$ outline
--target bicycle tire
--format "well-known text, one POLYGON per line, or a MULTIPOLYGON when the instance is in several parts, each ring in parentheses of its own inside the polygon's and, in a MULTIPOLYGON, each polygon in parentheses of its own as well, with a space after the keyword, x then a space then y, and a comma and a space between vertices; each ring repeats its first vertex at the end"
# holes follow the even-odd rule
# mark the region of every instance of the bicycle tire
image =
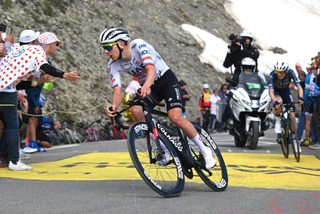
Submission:
POLYGON ((157 158, 159 156, 158 149, 155 142, 150 138, 150 145, 147 145, 147 138, 149 138, 149 133, 153 133, 145 122, 136 122, 131 126, 129 130, 127 144, 129 153, 133 163, 136 169, 140 175, 147 185, 157 193, 165 197, 175 197, 180 195, 183 190, 185 181, 181 163, 177 153, 171 144, 164 136, 160 131, 159 133, 159 137, 170 153, 171 154, 170 161, 168 165, 161 165, 157 158), (142 131, 146 132, 144 138, 139 137, 139 133, 142 131), (150 161, 150 155, 153 158, 150 161))
POLYGON ((67 131, 63 134, 65 134, 66 141, 68 144, 72 144, 73 142, 73 140, 69 133, 67 131))
POLYGON ((110 136, 110 131, 106 131, 105 129, 100 129, 99 132, 102 137, 106 140, 110 140, 111 139, 110 136))
POLYGON ((87 139, 77 130, 76 129, 75 134, 77 135, 77 139, 76 137, 78 143, 83 143, 87 142, 87 139))
POLYGON ((96 131, 95 131, 98 138, 98 141, 106 141, 106 140, 102 135, 100 132, 96 131))
POLYGON ((87 141, 88 142, 92 142, 93 141, 89 135, 85 130, 83 133, 82 131, 82 135, 87 141))
POLYGON ((296 126, 293 119, 291 115, 289 117, 289 128, 287 129, 290 129, 289 135, 290 133, 290 138, 292 146, 293 153, 297 162, 301 161, 300 160, 300 144, 298 139, 296 126), (291 130, 291 126, 293 126, 294 132, 295 137, 293 139, 293 132, 291 130), (294 149, 297 148, 296 150, 294 149))
POLYGON ((62 145, 66 144, 66 139, 63 133, 62 133, 58 130, 54 130, 55 135, 56 134, 59 144, 62 145))
POLYGON ((278 140, 281 140, 280 146, 281 145, 282 152, 285 158, 288 158, 289 154, 289 148, 287 140, 287 134, 288 130, 286 126, 286 123, 282 120, 280 121, 281 125, 281 139, 278 140))
MULTIPOLYGON (((198 125, 194 124, 193 124, 198 133, 201 138, 203 143, 213 151, 216 161, 216 166, 207 171, 206 170, 206 169, 201 168, 198 166, 194 167, 197 173, 206 185, 215 191, 223 191, 227 188, 228 184, 228 178, 227 169, 224 160, 218 147, 215 143, 214 141, 208 133, 198 125)), ((203 165, 205 165, 205 161, 198 147, 193 141, 189 140, 189 145, 193 155, 196 161, 200 162, 203 165)))

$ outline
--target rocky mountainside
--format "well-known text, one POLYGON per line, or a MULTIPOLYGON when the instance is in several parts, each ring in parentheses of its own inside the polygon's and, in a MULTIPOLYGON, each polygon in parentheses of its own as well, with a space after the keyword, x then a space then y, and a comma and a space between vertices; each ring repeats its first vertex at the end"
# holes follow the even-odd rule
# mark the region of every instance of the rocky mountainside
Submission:
MULTIPOLYGON (((153 45, 168 65, 175 73, 179 80, 184 79, 187 83, 187 90, 191 97, 187 110, 188 119, 192 120, 201 116, 198 106, 199 97, 204 83, 208 83, 212 89, 220 87, 226 77, 230 75, 217 72, 214 68, 200 62, 197 56, 202 53, 202 49, 193 38, 181 29, 180 24, 190 24, 206 30, 228 42, 228 37, 231 33, 240 34, 242 29, 225 10, 224 6, 225 0, 137 0, 133 1, 123 0, 112 1, 96 0, 35 0, 31 1, 21 0, 3 0, 0 6, 1 22, 12 28, 16 43, 22 30, 27 29, 43 32, 50 31, 55 33, 63 42, 53 57, 47 57, 52 61, 52 65, 64 71, 78 71, 80 75, 79 81, 73 82, 56 78, 53 87, 50 91, 43 90, 49 100, 45 108, 45 112, 50 112, 53 108, 58 106, 60 110, 77 121, 87 123, 99 118, 105 118, 104 108, 112 102, 112 92, 110 76, 107 67, 109 58, 105 54, 98 41, 99 34, 109 26, 119 26, 127 29, 132 39, 141 38, 153 45)), ((132 76, 122 74, 123 90, 131 80, 132 76)), ((58 114, 60 118, 65 114, 58 114)))

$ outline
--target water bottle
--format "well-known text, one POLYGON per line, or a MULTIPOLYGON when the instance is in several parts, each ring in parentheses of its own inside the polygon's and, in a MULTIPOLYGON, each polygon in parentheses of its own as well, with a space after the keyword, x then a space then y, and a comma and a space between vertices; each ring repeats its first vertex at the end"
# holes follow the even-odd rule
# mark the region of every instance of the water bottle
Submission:
POLYGON ((33 77, 31 85, 32 87, 36 87, 38 83, 38 81, 40 77, 41 72, 37 71, 36 70, 33 74, 33 77))

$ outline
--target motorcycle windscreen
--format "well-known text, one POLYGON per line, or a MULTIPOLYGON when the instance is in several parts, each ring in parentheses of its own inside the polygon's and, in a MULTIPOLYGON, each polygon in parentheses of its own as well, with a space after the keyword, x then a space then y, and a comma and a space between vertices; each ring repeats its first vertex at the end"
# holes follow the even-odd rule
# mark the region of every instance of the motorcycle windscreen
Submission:
POLYGON ((239 76, 239 81, 238 86, 246 90, 250 97, 256 97, 258 98, 261 94, 265 85, 264 81, 261 78, 257 72, 241 72, 239 76))

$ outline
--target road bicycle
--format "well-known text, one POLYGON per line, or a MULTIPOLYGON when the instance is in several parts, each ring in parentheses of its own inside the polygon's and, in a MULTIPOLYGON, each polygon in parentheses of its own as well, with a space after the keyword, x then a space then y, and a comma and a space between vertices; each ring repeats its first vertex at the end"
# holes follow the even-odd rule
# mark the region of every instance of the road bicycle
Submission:
MULTIPOLYGON (((99 132, 104 139, 106 140, 110 140, 112 137, 111 123, 109 121, 105 123, 102 122, 102 120, 97 120, 97 122, 102 128, 103 129, 99 129, 99 132)), ((109 118, 105 118, 106 122, 108 119, 109 118)))
POLYGON ((115 119, 111 117, 110 119, 111 121, 110 125, 111 127, 111 135, 112 133, 111 138, 114 139, 127 139, 127 137, 124 132, 124 129, 118 125, 118 123, 114 120, 115 119))
POLYGON ((65 134, 66 139, 69 144, 80 143, 85 143, 87 141, 86 138, 83 137, 80 132, 73 127, 74 121, 69 118, 70 117, 65 117, 65 120, 61 122, 62 126, 61 130, 62 129, 63 129, 65 134))
MULTIPOLYGON (((191 180, 194 176, 193 169, 197 172, 198 176, 212 189, 216 191, 223 191, 227 188, 228 182, 227 168, 218 147, 209 134, 198 125, 193 124, 204 144, 213 151, 217 164, 212 168, 207 170, 205 166, 205 161, 197 146, 183 134, 181 130, 177 128, 179 136, 173 136, 169 135, 158 121, 151 115, 150 110, 147 104, 141 97, 136 100, 127 102, 128 107, 117 113, 115 117, 116 122, 123 128, 128 128, 120 123, 118 115, 135 105, 142 106, 146 122, 135 122, 130 128, 128 134, 127 144, 131 159, 137 171, 150 188, 159 194, 165 197, 175 197, 180 195, 183 190, 185 182, 185 176, 191 180), (169 152, 170 156, 169 161, 165 155, 165 149, 169 152), (145 133, 143 139, 138 135, 142 131, 145 133)), ((166 105, 158 102, 150 96, 146 96, 150 101, 155 103, 160 106, 166 105)), ((155 110, 152 111, 159 116, 168 116, 167 113, 155 110)))
POLYGON ((96 123, 100 123, 101 121, 100 119, 93 122, 89 125, 86 127, 84 127, 84 124, 80 122, 79 124, 78 122, 78 126, 83 129, 82 136, 87 139, 87 141, 91 142, 94 141, 98 141, 100 140, 105 141, 106 139, 97 131, 91 126, 96 123))
POLYGON ((300 160, 300 144, 298 139, 296 125, 295 125, 293 117, 292 117, 290 108, 296 104, 301 104, 298 102, 295 103, 281 104, 280 122, 281 128, 281 134, 278 134, 277 142, 281 145, 282 152, 286 159, 289 155, 289 144, 292 144, 292 147, 293 153, 297 162, 301 161, 300 160), (284 108, 285 110, 282 109, 284 108), (294 131, 291 130, 293 129, 294 131))

